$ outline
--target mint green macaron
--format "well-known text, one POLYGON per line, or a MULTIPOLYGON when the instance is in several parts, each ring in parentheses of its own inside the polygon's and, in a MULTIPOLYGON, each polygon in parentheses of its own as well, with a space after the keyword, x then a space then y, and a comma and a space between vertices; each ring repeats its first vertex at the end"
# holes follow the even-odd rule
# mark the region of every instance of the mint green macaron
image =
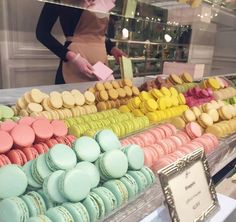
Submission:
POLYGON ((74 169, 66 171, 60 176, 58 183, 58 187, 61 194, 67 199, 72 202, 78 202, 86 198, 88 195, 90 191, 91 187, 91 183, 88 175, 82 170, 74 168, 74 169))
POLYGON ((2 116, 1 114, 2 117, 0 118, 8 119, 12 118, 14 115, 14 111, 9 107, 4 105, 0 105, 0 109, 2 116))
POLYGON ((90 220, 88 212, 84 205, 82 203, 78 202, 79 203, 66 203, 62 205, 65 208, 69 211, 73 218, 75 222, 90 222, 90 220))
POLYGON ((130 199, 134 198, 138 193, 139 189, 138 191, 138 185, 134 178, 128 174, 125 174, 121 179, 120 177, 120 181, 126 186, 128 192, 129 198, 130 199))
POLYGON ((28 182, 27 177, 22 168, 17 165, 12 164, 10 165, 6 165, 0 168, 0 199, 4 199, 5 198, 18 196, 22 195, 25 191, 28 185, 28 182))
POLYGON ((100 172, 104 177, 108 179, 119 178, 125 175, 128 169, 128 161, 126 156, 122 151, 117 149, 112 149, 114 150, 110 150, 102 154, 99 159, 99 168, 100 172))
POLYGON ((96 161, 99 156, 101 152, 99 144, 93 139, 89 137, 85 136, 82 136, 73 143, 72 147, 76 154, 78 159, 81 161, 85 161, 92 162, 96 161))
POLYGON ((27 222, 52 222, 52 220, 46 216, 44 215, 37 215, 39 216, 32 217, 27 220, 27 222))
POLYGON ((103 152, 115 149, 119 149, 121 148, 121 144, 118 137, 117 136, 112 130, 105 129, 100 131, 95 135, 95 138, 97 142, 98 142, 103 152))
POLYGON ((37 190, 37 191, 41 196, 43 199, 45 203, 47 211, 49 209, 57 206, 57 203, 53 202, 49 199, 48 195, 46 195, 43 190, 44 189, 39 189, 41 190, 37 190))
POLYGON ((0 221, 3 222, 25 222, 29 217, 29 211, 27 206, 25 202, 20 198, 16 197, 11 197, 13 198, 8 198, 1 201, 0 202, 0 221))
POLYGON ((64 144, 57 144, 51 148, 46 155, 46 162, 48 166, 51 171, 61 170, 65 170, 74 168, 77 162, 77 160, 75 152, 68 146, 64 144))
POLYGON ((40 194, 36 192, 32 191, 21 197, 22 199, 26 204, 29 210, 29 216, 32 217, 42 214, 44 214, 46 211, 46 206, 44 201, 40 194))
POLYGON ((34 189, 38 189, 42 187, 41 184, 37 183, 32 176, 31 169, 33 161, 32 159, 31 161, 27 162, 23 167, 23 171, 24 171, 27 177, 28 183, 28 184, 30 187, 30 188, 34 189))
POLYGON ((38 156, 33 162, 31 166, 31 173, 34 180, 41 185, 42 185, 45 178, 50 175, 53 171, 52 172, 46 163, 46 156, 47 155, 43 154, 39 156, 38 156))
POLYGON ((149 186, 153 184, 155 182, 155 178, 156 179, 154 174, 152 170, 146 166, 145 166, 143 167, 142 167, 140 171, 143 173, 147 180, 149 186))
POLYGON ((96 188, 91 191, 95 193, 103 200, 103 201, 105 208, 105 214, 107 215, 114 210, 115 210, 118 204, 117 205, 117 200, 115 196, 110 190, 106 188, 101 186, 101 187, 96 188))
POLYGON ((100 176, 99 172, 97 168, 93 163, 85 161, 81 161, 83 162, 79 162, 76 166, 77 169, 81 169, 82 171, 86 172, 86 173, 88 176, 90 180, 91 184, 91 188, 93 188, 97 187, 100 181, 100 176))
POLYGON ((105 207, 103 201, 96 193, 90 192, 86 199, 81 203, 86 207, 86 208, 89 214, 90 220, 90 222, 94 222, 101 218, 105 215, 105 207))
POLYGON ((113 193, 117 200, 117 206, 121 206, 123 204, 128 201, 128 197, 129 197, 127 188, 126 187, 120 180, 110 180, 106 182, 103 185, 104 187, 108 189, 113 193))
POLYGON ((50 200, 54 203, 63 203, 67 201, 67 199, 60 193, 59 188, 58 186, 60 177, 64 174, 64 172, 63 170, 59 170, 54 172, 47 177, 45 179, 43 185, 43 190, 45 194, 49 199, 50 200))
POLYGON ((70 213, 66 208, 61 206, 56 206, 58 207, 51 208, 47 211, 45 215, 50 218, 53 222, 75 222, 71 214, 70 213))
POLYGON ((127 156, 129 169, 132 170, 140 170, 144 165, 144 153, 140 146, 136 145, 129 145, 125 147, 122 150, 125 154, 127 156))
POLYGON ((141 192, 148 186, 148 182, 144 174, 140 171, 128 171, 127 174, 133 177, 137 183, 139 192, 141 192))

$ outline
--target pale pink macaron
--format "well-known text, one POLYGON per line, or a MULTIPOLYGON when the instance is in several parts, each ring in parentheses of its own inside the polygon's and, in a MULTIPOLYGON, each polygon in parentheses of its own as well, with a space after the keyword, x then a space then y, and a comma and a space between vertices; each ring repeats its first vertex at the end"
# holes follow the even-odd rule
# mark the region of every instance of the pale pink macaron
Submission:
POLYGON ((68 130, 64 122, 60 120, 53 120, 51 123, 51 124, 53 128, 53 135, 56 136, 60 137, 61 136, 66 136, 68 132, 68 130))
POLYGON ((156 142, 161 139, 167 138, 166 137, 165 133, 163 129, 159 128, 159 126, 151 130, 151 132, 154 132, 154 136, 156 137, 156 142))
POLYGON ((204 134, 204 135, 200 138, 205 139, 206 143, 205 141, 207 148, 207 153, 209 153, 215 149, 215 145, 214 142, 210 136, 204 134))
POLYGON ((173 141, 175 143, 176 147, 177 148, 183 145, 182 141, 177 137, 176 136, 172 136, 168 138, 173 141))
POLYGON ((6 121, 1 123, 0 126, 0 130, 7 131, 5 132, 10 132, 17 124, 17 123, 11 120, 6 120, 6 121))
POLYGON ((5 131, 1 130, 0 131, 0 154, 3 153, 4 153, 8 151, 12 148, 13 144, 13 139, 9 133, 5 131))
POLYGON ((139 136, 141 135, 137 135, 137 136, 131 138, 131 142, 132 140, 131 144, 135 144, 141 146, 139 147, 144 147, 145 145, 145 144, 141 137, 139 136))
POLYGON ((33 122, 34 122, 38 119, 31 117, 23 117, 17 122, 20 124, 25 124, 29 126, 31 126, 33 122))
POLYGON ((158 151, 157 153, 155 147, 152 146, 154 145, 150 145, 148 148, 150 151, 152 155, 153 161, 154 164, 159 158, 159 156, 158 151))
POLYGON ((192 151, 188 148, 190 147, 187 147, 184 145, 180 147, 179 146, 178 151, 179 151, 184 153, 185 155, 191 153, 192 151))
POLYGON ((217 148, 219 146, 219 142, 218 138, 214 135, 210 133, 206 133, 202 136, 207 136, 211 139, 214 144, 214 148, 217 148))
POLYGON ((39 154, 37 150, 33 147, 26 147, 28 148, 23 148, 22 150, 26 157, 28 161, 35 159, 39 154))
POLYGON ((70 142, 72 145, 76 140, 77 138, 73 135, 67 135, 66 137, 70 142))
POLYGON ((173 125, 169 123, 166 123, 165 126, 170 128, 172 132, 172 135, 175 135, 177 132, 177 128, 173 125))
POLYGON ((194 139, 193 141, 200 143, 204 149, 206 153, 210 153, 211 149, 212 151, 212 146, 213 142, 208 138, 199 137, 199 138, 194 139))
POLYGON ((6 155, 2 154, 0 156, 0 167, 6 165, 11 164, 11 161, 10 160, 6 155))
POLYGON ((158 153, 159 158, 163 158, 161 157, 165 156, 165 153, 162 147, 158 144, 155 144, 151 146, 154 147, 156 152, 158 153))
POLYGON ((144 153, 144 164, 149 167, 151 167, 153 164, 153 159, 151 151, 147 148, 143 149, 144 153))
POLYGON ((168 147, 170 147, 170 153, 174 152, 177 148, 175 141, 173 141, 173 139, 168 138, 166 139, 165 140, 166 144, 167 142, 168 147))
POLYGON ((27 159, 25 155, 22 151, 23 150, 17 149, 11 149, 13 150, 9 151, 7 155, 11 162, 11 163, 23 166, 27 161, 27 159))
POLYGON ((164 157, 162 158, 161 159, 157 161, 157 163, 152 166, 152 170, 155 172, 157 172, 167 166, 173 162, 168 158, 164 157))
POLYGON ((143 141, 145 147, 146 146, 152 145, 152 140, 149 138, 147 133, 145 132, 141 134, 139 134, 139 138, 143 141))
POLYGON ((165 154, 167 154, 171 153, 171 147, 169 147, 165 140, 162 140, 157 143, 157 144, 161 146, 165 154))
MULTIPOLYGON (((49 149, 53 147, 54 145, 58 144, 58 141, 56 139, 52 138, 46 141, 45 142, 45 143, 49 149)), ((64 140, 65 142, 65 137, 62 137, 64 140)))
POLYGON ((160 125, 159 128, 160 129, 162 129, 164 131, 165 135, 165 137, 169 137, 173 135, 173 133, 172 128, 167 125, 168 124, 162 124, 164 125, 160 125))
POLYGON ((17 147, 28 147, 32 145, 35 139, 35 134, 33 130, 30 126, 23 124, 18 124, 18 125, 14 127, 10 133, 13 139, 14 143, 17 147))
POLYGON ((202 131, 201 128, 198 123, 194 122, 191 122, 187 124, 185 128, 188 135, 191 139, 197 138, 201 136, 202 135, 202 131))
POLYGON ((44 141, 50 139, 53 135, 53 128, 49 121, 45 119, 39 119, 34 122, 33 121, 32 128, 34 130, 36 137, 37 142, 39 142, 44 141))
POLYGON ((185 144, 190 142, 191 140, 188 135, 188 134, 182 131, 181 131, 176 134, 174 135, 177 137, 181 140, 182 144, 185 144))

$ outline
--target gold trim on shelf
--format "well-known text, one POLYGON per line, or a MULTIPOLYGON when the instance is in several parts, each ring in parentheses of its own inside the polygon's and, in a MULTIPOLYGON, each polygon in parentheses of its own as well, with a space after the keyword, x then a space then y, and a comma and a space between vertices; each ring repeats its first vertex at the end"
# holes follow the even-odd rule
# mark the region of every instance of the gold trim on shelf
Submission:
MULTIPOLYGON (((219 205, 214 185, 211 177, 208 163, 205 155, 203 149, 198 149, 192 153, 187 155, 166 167, 158 171, 159 178, 162 186, 162 188, 172 221, 175 222, 181 222, 179 215, 180 212, 177 212, 177 208, 175 202, 173 190, 171 189, 170 182, 172 179, 177 177, 181 174, 191 169, 191 167, 200 161, 200 166, 202 165, 204 171, 203 175, 205 174, 206 181, 209 188, 210 202, 208 207, 199 217, 194 219, 194 222, 203 222, 212 215, 219 209, 219 205)), ((204 180, 204 176, 199 178, 199 180, 204 180)))

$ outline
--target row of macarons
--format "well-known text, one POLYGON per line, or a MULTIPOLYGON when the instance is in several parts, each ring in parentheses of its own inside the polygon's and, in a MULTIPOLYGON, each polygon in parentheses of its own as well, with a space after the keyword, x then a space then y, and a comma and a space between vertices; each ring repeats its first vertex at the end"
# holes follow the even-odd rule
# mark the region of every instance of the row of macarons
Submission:
POLYGON ((10 151, 4 154, 0 154, 0 167, 10 164, 16 164, 22 166, 27 163, 27 162, 36 158, 41 154, 46 153, 47 153, 50 148, 57 144, 66 144, 66 145, 71 147, 76 138, 72 135, 67 135, 63 137, 54 137, 46 141, 38 143, 36 143, 30 147, 18 148, 11 149, 10 151))
POLYGON ((122 140, 122 145, 132 144, 136 144, 140 145, 143 149, 145 158, 145 165, 159 169, 164 166, 159 164, 160 160, 163 162, 163 158, 166 159, 170 159, 169 164, 189 153, 193 152, 196 149, 203 148, 207 154, 211 152, 218 147, 219 142, 217 138, 212 134, 206 134, 202 135, 201 127, 196 123, 192 122, 187 125, 184 131, 177 131, 175 127, 170 124, 166 124, 150 129, 145 132, 130 137, 122 140), (159 167, 153 167, 158 166, 159 167))
POLYGON ((126 135, 145 128, 149 126, 150 123, 148 118, 146 116, 140 117, 134 117, 134 115, 130 113, 120 113, 120 111, 116 109, 115 109, 107 111, 103 111, 99 113, 82 116, 78 118, 72 118, 65 120, 66 125, 69 127, 69 133, 77 137, 79 137, 83 135, 92 136, 98 131, 102 129, 107 128, 111 129, 115 132, 117 136, 121 137, 126 136, 126 135))
POLYGON ((26 117, 21 119, 17 122, 9 120, 0 124, 0 153, 5 153, 14 147, 15 148, 21 148, 28 147, 32 146, 32 144, 46 141, 53 137, 63 137, 67 135, 68 130, 64 122, 59 120, 55 120, 51 122, 45 118, 40 118, 26 117))
MULTIPOLYGON (((76 222, 80 221, 87 222, 94 222, 102 219, 116 209, 136 197, 139 193, 144 191, 148 187, 152 185, 155 181, 155 176, 149 168, 144 166, 138 171, 128 171, 124 176, 119 179, 112 179, 93 189, 89 193, 87 197, 80 202, 66 202, 59 205, 52 204, 50 200, 42 190, 34 191, 29 192, 20 197, 12 197, 4 199, 0 203, 0 217, 2 222, 7 222, 11 221, 18 222, 39 222, 43 221, 48 222, 66 222, 64 221, 76 222)), ((73 191, 78 192, 78 188, 73 191)), ((73 172, 79 171, 78 169, 73 172)))

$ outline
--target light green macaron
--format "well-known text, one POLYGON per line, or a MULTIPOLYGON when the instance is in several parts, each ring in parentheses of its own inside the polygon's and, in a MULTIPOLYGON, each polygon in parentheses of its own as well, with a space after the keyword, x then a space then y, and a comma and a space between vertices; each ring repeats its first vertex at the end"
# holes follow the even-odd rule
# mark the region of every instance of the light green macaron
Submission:
POLYGON ((39 216, 32 217, 27 220, 27 222, 52 222, 52 220, 46 216, 44 215, 37 215, 39 216))
POLYGON ((55 221, 56 222, 75 222, 72 216, 68 210, 64 207, 60 206, 56 206, 58 207, 51 208, 47 211, 45 215, 50 218, 53 222, 55 221))
POLYGON ((120 177, 120 180, 126 187, 128 191, 129 197, 129 199, 131 199, 135 197, 138 193, 139 190, 138 185, 134 178, 130 175, 129 174, 125 174, 121 179, 120 177))
POLYGON ((148 186, 148 182, 144 174, 140 171, 128 171, 127 174, 133 177, 137 183, 139 192, 141 192, 148 186))

